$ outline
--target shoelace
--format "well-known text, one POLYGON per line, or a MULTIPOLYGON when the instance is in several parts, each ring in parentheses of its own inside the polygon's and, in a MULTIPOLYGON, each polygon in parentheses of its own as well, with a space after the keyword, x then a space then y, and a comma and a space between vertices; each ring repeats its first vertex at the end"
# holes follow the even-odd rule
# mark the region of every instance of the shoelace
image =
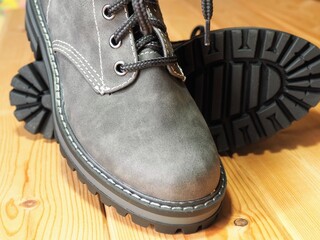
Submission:
POLYGON ((213 14, 213 0, 202 0, 202 10, 203 18, 204 16, 206 23, 205 21, 204 34, 204 44, 207 46, 211 45, 210 44, 210 22, 212 18, 213 14))
MULTIPOLYGON (((111 5, 106 5, 104 9, 103 8, 104 17, 109 20, 113 18, 115 14, 121 10, 131 2, 132 2, 133 13, 126 22, 117 29, 110 39, 110 45, 114 48, 120 47, 121 43, 125 36, 129 33, 131 29, 138 25, 143 36, 136 41, 136 47, 138 52, 146 48, 149 48, 160 53, 163 50, 153 30, 153 26, 158 28, 165 32, 166 28, 164 24, 159 20, 154 18, 150 18, 147 13, 146 4, 146 0, 119 0, 111 5)), ((156 67, 169 65, 177 62, 177 56, 171 56, 169 57, 162 57, 151 59, 145 60, 141 60, 134 63, 128 63, 118 62, 119 64, 114 68, 119 75, 123 75, 128 72, 131 72, 151 67, 156 67)))
POLYGON ((202 35, 205 33, 205 27, 201 25, 199 25, 195 27, 192 31, 190 37, 190 39, 192 39, 197 36, 202 35))
MULTIPOLYGON (((130 32, 130 30, 138 24, 143 35, 144 36, 136 41, 136 46, 138 52, 145 48, 149 48, 155 51, 160 52, 162 48, 153 32, 153 26, 154 26, 166 32, 166 26, 159 20, 148 17, 145 1, 158 1, 156 0, 119 0, 111 5, 106 5, 103 11, 106 19, 111 20, 117 12, 118 12, 131 2, 134 12, 124 24, 120 26, 118 30, 113 35, 110 40, 110 44, 115 48, 119 47, 123 38, 130 32)), ((125 73, 139 70, 151 67, 164 66, 178 62, 176 56, 172 56, 170 57, 161 57, 153 59, 139 61, 135 63, 128 63, 126 64, 122 62, 116 66, 116 71, 121 74, 125 74, 125 73)), ((204 30, 204 43, 206 46, 210 46, 210 22, 213 15, 213 0, 202 0, 202 13, 206 22, 204 30)))

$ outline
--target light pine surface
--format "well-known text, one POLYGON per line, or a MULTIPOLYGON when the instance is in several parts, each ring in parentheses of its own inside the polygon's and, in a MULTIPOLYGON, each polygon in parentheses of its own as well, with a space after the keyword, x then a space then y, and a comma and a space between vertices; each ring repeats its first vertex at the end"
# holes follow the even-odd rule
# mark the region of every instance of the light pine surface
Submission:
MULTIPOLYGON (((157 233, 150 227, 146 229, 132 223, 129 215, 125 218, 118 215, 114 209, 100 205, 98 197, 88 192, 87 187, 79 182, 75 173, 70 170, 60 153, 58 145, 53 141, 43 140, 40 135, 31 135, 24 130, 23 123, 17 122, 13 116, 14 107, 9 106, 10 80, 19 68, 33 59, 24 29, 24 10, 7 12, 0 30, 0 239, 142 239, 320 239, 320 106, 311 110, 308 116, 267 140, 246 148, 241 154, 222 158, 228 177, 228 189, 221 213, 216 223, 208 229, 192 235, 166 235, 157 233), (240 222, 247 219, 249 225, 236 227, 235 222, 240 222)), ((315 0, 216 0, 215 13, 212 29, 239 26, 256 26, 280 29, 300 36, 320 46, 320 2, 315 0)), ((200 0, 160 0, 170 36, 174 40, 187 39, 194 25, 203 23, 200 8, 200 0)))

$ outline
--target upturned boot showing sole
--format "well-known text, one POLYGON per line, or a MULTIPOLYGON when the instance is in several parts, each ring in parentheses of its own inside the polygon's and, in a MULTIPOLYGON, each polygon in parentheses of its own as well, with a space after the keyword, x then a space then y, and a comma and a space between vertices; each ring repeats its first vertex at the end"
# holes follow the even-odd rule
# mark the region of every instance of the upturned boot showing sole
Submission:
POLYGON ((305 40, 287 33, 269 29, 247 28, 233 28, 229 29, 223 29, 211 32, 211 46, 206 48, 203 43, 203 35, 194 37, 189 41, 176 43, 174 47, 179 63, 187 77, 187 86, 210 128, 219 152, 233 152, 237 149, 265 138, 271 136, 280 130, 288 127, 293 121, 298 120, 307 114, 309 109, 317 104, 320 99, 320 51, 318 47, 305 40))
POLYGON ((60 145, 61 151, 71 168, 77 171, 79 179, 86 184, 91 192, 99 195, 104 204, 115 207, 121 215, 131 214, 133 222, 146 227, 152 224, 158 232, 173 233, 180 230, 185 233, 191 233, 209 226, 216 218, 226 191, 226 176, 209 129, 199 110, 183 82, 184 76, 178 64, 166 32, 159 7, 155 2, 145 1, 117 1, 110 3, 100 0, 65 0, 61 1, 27 0, 26 29, 36 61, 22 68, 12 81, 13 89, 10 94, 11 104, 16 106, 15 116, 19 120, 25 121, 27 130, 33 133, 42 132, 46 138, 55 137, 60 145))
MULTIPOLYGON (((219 153, 232 152, 242 147, 268 137, 289 126, 293 121, 298 120, 307 114, 308 110, 320 101, 320 51, 316 46, 300 38, 287 33, 269 29, 247 28, 231 28, 212 31, 211 36, 212 44, 210 48, 203 46, 203 36, 192 37, 192 40, 173 43, 179 62, 187 76, 186 84, 207 122, 214 137, 219 153)), ((18 120, 25 120, 27 130, 33 133, 42 132, 47 139, 53 137, 53 124, 47 88, 38 87, 38 91, 29 96, 27 92, 23 93, 24 97, 18 96, 12 94, 11 99, 12 104, 18 106, 15 114, 18 120), (34 118, 28 118, 38 107, 42 109, 41 114, 34 118), (28 95, 30 103, 25 103, 28 95)), ((17 84, 27 84, 18 79, 23 78, 32 85, 41 82, 40 86, 46 86, 47 78, 43 68, 44 64, 41 60, 22 68, 12 82, 13 87, 17 89, 17 84), (30 71, 39 73, 34 75, 30 71)))

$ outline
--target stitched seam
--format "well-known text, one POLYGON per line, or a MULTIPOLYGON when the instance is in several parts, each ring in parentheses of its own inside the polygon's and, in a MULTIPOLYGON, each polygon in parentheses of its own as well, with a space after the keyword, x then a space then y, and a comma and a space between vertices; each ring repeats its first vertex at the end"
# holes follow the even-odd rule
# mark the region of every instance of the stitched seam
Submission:
MULTIPOLYGON (((83 59, 96 75, 100 80, 101 78, 101 77, 88 61, 81 53, 70 44, 61 40, 55 39, 57 40, 52 41, 53 46, 56 45, 62 44, 67 45, 63 47, 68 48, 69 48, 73 50, 76 53, 83 59), (60 43, 57 43, 58 42, 60 43)), ((61 47, 63 46, 61 45, 60 45, 61 47)))
POLYGON ((165 37, 161 30, 159 28, 159 32, 162 37, 163 41, 164 41, 166 53, 169 54, 168 47, 168 45, 165 37))
POLYGON ((47 25, 48 23, 49 25, 49 15, 48 17, 49 13, 49 9, 51 4, 51 0, 49 0, 48 3, 46 14, 47 25))
POLYGON ((56 50, 63 53, 75 63, 76 65, 81 71, 85 76, 94 86, 94 87, 98 87, 99 88, 91 79, 86 73, 86 71, 76 62, 75 61, 69 54, 62 49, 58 48, 54 49, 56 50))
MULTIPOLYGON (((100 75, 99 77, 98 73, 95 70, 85 58, 73 47, 69 44, 60 40, 54 40, 52 45, 54 49, 55 47, 56 46, 61 47, 71 52, 74 56, 78 58, 82 65, 85 67, 84 63, 83 63, 79 57, 80 56, 96 74, 101 81, 100 75), (56 43, 57 41, 65 44, 71 47, 67 47, 56 43), (73 51, 70 49, 71 48, 75 50, 73 51), (78 56, 76 54, 76 53, 80 55, 78 56)), ((92 77, 95 82, 99 85, 99 94, 100 92, 102 95, 105 90, 110 91, 120 88, 124 86, 133 79, 134 75, 126 81, 125 82, 121 84, 111 88, 107 86, 103 83, 103 86, 100 86, 102 84, 99 84, 99 83, 92 74, 91 72, 87 71, 92 77)))
MULTIPOLYGON (((103 85, 101 88, 101 94, 105 93, 104 92, 104 91, 111 92, 115 90, 117 90, 127 85, 136 77, 137 73, 138 72, 133 73, 131 77, 127 80, 121 84, 110 88, 111 87, 106 86, 106 85, 104 82, 103 70, 102 65, 102 58, 101 47, 100 34, 97 22, 95 10, 95 5, 94 0, 92 0, 93 9, 94 15, 94 19, 98 36, 99 52, 100 63, 101 73, 101 80, 103 85)), ((129 34, 130 42, 134 59, 137 61, 137 59, 135 55, 134 56, 134 51, 133 42, 131 34, 129 34)), ((126 8, 124 8, 126 15, 127 19, 129 18, 128 15, 126 8)))
MULTIPOLYGON (((119 89, 128 84, 136 77, 137 73, 138 72, 134 72, 130 78, 121 84, 117 86, 110 88, 106 89, 110 92, 113 92, 111 91, 115 90, 119 89)), ((134 53, 135 53, 135 49, 133 45, 133 42, 131 30, 129 34, 130 43, 132 51, 133 57, 135 61, 136 62, 137 62, 137 58, 134 53)), ((124 9, 127 19, 129 18, 128 13, 126 8, 124 6, 124 9)), ((104 87, 103 89, 105 89, 104 87)))
POLYGON ((92 0, 92 5, 93 9, 94 19, 95 24, 98 37, 99 54, 100 61, 101 77, 101 81, 104 86, 104 80, 103 82, 104 77, 103 73, 102 60, 101 45, 100 34, 97 22, 96 13, 95 5, 94 0, 92 0))
POLYGON ((173 72, 177 74, 178 76, 185 77, 184 75, 176 71, 173 67, 169 66, 173 72))
MULTIPOLYGON (((87 62, 83 62, 77 54, 69 48, 65 46, 64 46, 56 43, 52 45, 54 50, 55 50, 56 46, 57 47, 61 48, 73 54, 84 67, 86 68, 87 72, 89 72, 92 77, 97 83, 99 86, 100 84, 101 83, 94 78, 98 77, 99 81, 100 80, 100 76, 95 72, 96 73, 96 77, 93 74, 88 67, 87 62)), ((89 66, 90 68, 90 65, 89 66)))
MULTIPOLYGON (((167 42, 166 37, 163 32, 159 29, 159 32, 162 37, 163 41, 165 45, 165 49, 168 56, 170 52, 169 53, 168 47, 169 47, 167 42)), ((185 77, 184 75, 176 71, 173 67, 169 66, 174 73, 181 77, 185 77)))
MULTIPOLYGON (((166 51, 168 55, 169 54, 167 41, 166 40, 164 35, 161 30, 159 32, 163 39, 164 43, 166 47, 166 51)), ((179 76, 184 77, 185 77, 184 75, 176 71, 173 67, 169 66, 173 72, 179 76)))
MULTIPOLYGON (((92 164, 82 152, 74 141, 67 127, 67 124, 64 118, 61 105, 60 90, 60 81, 59 74, 56 63, 51 46, 51 42, 43 20, 37 0, 34 0, 35 5, 39 21, 42 29, 46 44, 48 48, 48 53, 50 56, 49 60, 53 71, 53 75, 56 94, 55 93, 55 98, 61 122, 62 122, 68 138, 72 144, 75 149, 89 166, 101 176, 106 180, 116 187, 120 189, 125 193, 141 201, 150 205, 159 207, 165 209, 176 210, 189 211, 193 209, 198 209, 198 208, 207 206, 211 203, 214 203, 222 194, 222 192, 225 188, 225 177, 221 178, 222 180, 222 184, 220 190, 214 197, 203 204, 200 204, 196 206, 183 207, 173 207, 165 205, 162 205, 158 203, 150 201, 135 194, 119 185, 115 183, 113 179, 112 179, 107 176, 92 164)), ((222 166, 220 166, 221 175, 225 175, 222 170, 222 166)))
MULTIPOLYGON (((56 47, 55 47, 52 49, 61 52, 67 56, 80 70, 90 82, 94 85, 95 89, 100 89, 100 84, 94 77, 91 72, 89 72, 84 64, 80 61, 78 61, 74 58, 68 53, 65 51, 69 51, 67 49, 56 47), (81 66, 81 65, 86 68, 87 69, 83 69, 81 66), (86 74, 90 74, 91 76, 91 77, 88 75, 86 74), (95 81, 96 83, 92 82, 95 81)), ((76 57, 73 52, 70 52, 76 57)))
POLYGON ((144 52, 139 54, 139 56, 150 54, 156 53, 158 52, 152 51, 147 51, 149 52, 144 52))

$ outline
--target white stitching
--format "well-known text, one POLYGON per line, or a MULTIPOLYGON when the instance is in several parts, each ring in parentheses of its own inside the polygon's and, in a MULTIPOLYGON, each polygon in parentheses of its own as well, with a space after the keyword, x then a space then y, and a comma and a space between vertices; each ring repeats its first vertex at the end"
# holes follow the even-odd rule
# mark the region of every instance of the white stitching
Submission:
MULTIPOLYGON (((126 81, 124 82, 120 85, 110 88, 106 89, 109 91, 107 92, 113 92, 111 91, 117 90, 121 88, 131 82, 131 80, 132 80, 136 77, 138 72, 136 71, 137 72, 133 72, 132 76, 126 81)), ((132 34, 131 29, 129 35, 129 36, 131 48, 132 49, 132 53, 135 61, 136 63, 137 61, 138 60, 136 55, 135 54, 135 48, 133 44, 132 34)), ((124 6, 124 10, 127 18, 128 20, 129 16, 126 8, 124 6)))
POLYGON ((157 55, 158 53, 154 51, 148 51, 146 52, 140 53, 139 56, 150 54, 156 53, 157 55))
POLYGON ((64 41, 56 39, 57 40, 52 41, 52 44, 55 45, 55 44, 57 45, 56 41, 57 42, 61 43, 59 44, 64 44, 66 45, 77 53, 88 65, 96 74, 99 79, 103 79, 101 77, 88 61, 81 53, 70 44, 64 41))
MULTIPOLYGON (((80 70, 81 73, 85 75, 86 79, 88 79, 92 84, 97 91, 98 89, 100 94, 101 88, 99 83, 95 84, 91 79, 86 73, 88 73, 92 76, 92 74, 90 74, 91 73, 83 69, 79 63, 70 55, 63 49, 62 49, 58 47, 57 46, 54 50, 61 52, 67 56, 80 70)), ((92 80, 96 81, 95 79, 92 80)))
MULTIPOLYGON (((80 55, 80 56, 96 74, 101 81, 101 78, 99 74, 96 71, 90 64, 81 54, 80 52, 79 52, 71 45, 63 41, 59 40, 54 40, 52 45, 54 46, 58 46, 62 47, 71 51, 70 48, 74 49, 74 51, 80 55), (54 42, 60 42, 65 44, 69 46, 71 47, 69 48, 56 43, 54 42)), ((127 84, 136 76, 136 71, 132 76, 131 78, 130 78, 126 81, 121 84, 111 88, 107 86, 106 86, 104 82, 101 83, 103 84, 100 88, 99 92, 100 94, 104 94, 104 91, 109 91, 109 92, 114 90, 117 89, 121 88, 127 84)), ((73 51, 72 53, 78 58, 79 58, 73 51)), ((98 85, 98 81, 93 77, 94 79, 97 83, 98 85)), ((84 66, 83 62, 79 59, 81 62, 83 66, 84 66)), ((99 85, 101 85, 100 83, 99 85)))
MULTIPOLYGON (((170 66, 169 66, 172 71, 179 76, 184 77, 184 75, 176 71, 174 67, 170 66)), ((156 53, 158 52, 152 51, 147 51, 149 52, 144 52, 139 54, 139 56, 150 54, 156 53)))
POLYGON ((165 49, 167 54, 169 54, 168 45, 168 44, 164 35, 162 31, 159 29, 159 32, 162 37, 163 41, 165 45, 165 49))
POLYGON ((47 24, 49 24, 49 15, 48 17, 49 13, 49 10, 51 2, 51 0, 49 0, 48 3, 46 14, 47 24))
MULTIPOLYGON (((94 15, 94 19, 98 37, 99 51, 100 64, 101 72, 101 80, 103 87, 101 87, 101 91, 100 94, 109 93, 113 91, 115 91, 127 85, 137 76, 137 72, 134 72, 130 78, 121 84, 110 88, 104 83, 104 78, 103 73, 101 47, 100 34, 97 22, 95 10, 95 5, 94 0, 92 0, 92 3, 94 15)), ((137 58, 134 53, 135 53, 135 49, 133 46, 133 40, 131 34, 132 36, 131 30, 129 35, 133 56, 135 61, 137 61, 137 58)), ((129 17, 126 8, 124 8, 126 14, 127 20, 129 17)), ((33 0, 35 1, 37 0, 33 0)))
POLYGON ((94 82, 92 82, 92 80, 96 82, 96 85, 100 86, 101 85, 94 77, 90 71, 89 72, 86 66, 73 52, 68 49, 61 46, 57 46, 53 48, 55 49, 53 50, 58 51, 64 53, 70 60, 80 68, 80 70, 91 75, 91 77, 90 78, 87 74, 86 76, 88 79, 88 80, 94 84, 94 82), (75 56, 78 60, 77 60, 70 55, 65 51, 68 51, 75 56), (81 64, 85 69, 84 69, 79 65, 81 64))
POLYGON ((178 72, 171 66, 169 66, 173 72, 177 74, 177 75, 185 78, 186 77, 182 74, 178 72))
MULTIPOLYGON (((84 66, 86 69, 89 74, 90 72, 90 74, 94 80, 95 81, 96 81, 99 86, 100 84, 101 86, 100 81, 96 80, 96 78, 85 63, 87 62, 83 62, 77 54, 68 47, 58 44, 53 44, 53 50, 57 49, 56 48, 56 47, 61 48, 67 51, 72 53, 78 60, 78 62, 81 62, 82 66, 84 66)), ((96 74, 99 80, 100 80, 100 76, 96 74)))
MULTIPOLYGON (((162 29, 157 29, 160 31, 158 31, 162 38, 165 45, 165 50, 168 56, 170 54, 169 49, 169 44, 168 46, 167 39, 168 39, 161 30, 162 29)), ((177 75, 183 78, 185 78, 184 74, 180 74, 182 73, 176 71, 173 67, 169 65, 168 68, 169 66, 171 70, 177 75)), ((151 9, 148 9, 150 13, 151 13, 150 10, 151 9)), ((171 47, 170 47, 171 50, 173 48, 171 47)), ((179 66, 178 67, 179 69, 179 66)))
POLYGON ((104 85, 103 79, 104 79, 102 63, 102 58, 101 47, 100 34, 97 22, 95 5, 94 0, 92 0, 93 11, 94 15, 94 20, 97 32, 98 38, 99 54, 100 61, 101 77, 102 84, 104 85))
MULTIPOLYGON (((85 69, 86 72, 90 74, 92 78, 97 84, 97 85, 101 85, 101 84, 95 77, 92 73, 84 63, 73 51, 66 47, 58 44, 54 44, 53 46, 53 50, 58 51, 56 50, 60 51, 63 50, 63 53, 67 53, 64 51, 67 51, 71 53, 72 55, 78 59, 78 61, 69 55, 66 56, 70 57, 70 60, 76 64, 81 63, 81 64, 85 69)), ((99 77, 98 79, 100 80, 99 77)))
MULTIPOLYGON (((50 63, 51 65, 54 69, 53 73, 56 73, 53 75, 55 87, 55 91, 59 91, 60 87, 59 86, 60 83, 59 74, 56 70, 57 64, 56 66, 54 54, 50 56, 52 56, 50 63)), ((221 197, 222 193, 222 190, 225 189, 226 184, 224 174, 222 167, 222 165, 220 165, 220 169, 221 173, 223 176, 221 179, 222 183, 221 188, 217 195, 219 196, 215 195, 212 199, 207 201, 204 205, 207 206, 217 200, 217 198, 221 197)), ((66 131, 67 129, 67 125, 64 119, 61 106, 61 98, 57 96, 55 96, 55 100, 57 101, 59 116, 66 131)), ((88 165, 92 164, 87 158, 80 150, 70 135, 66 136, 69 138, 72 144, 75 144, 74 147, 75 149, 81 156, 88 165)), ((34 0, 34 1, 38 16, 42 29, 43 32, 46 32, 45 26, 41 14, 38 4, 38 0, 34 0)), ((147 203, 151 205, 162 206, 167 206, 165 205, 160 205, 159 203, 151 202, 147 199, 141 198, 140 201, 147 203)), ((98 174, 101 176, 114 185, 115 185, 115 182, 103 173, 98 174)), ((188 207, 185 207, 181 210, 184 211, 188 210, 188 208, 196 209, 203 204, 200 204, 200 205, 188 207)), ((50 42, 49 36, 45 33, 46 46, 50 48, 48 42, 50 42)), ((124 188, 123 192, 133 197, 133 193, 130 191, 124 188)), ((171 211, 177 209, 177 207, 170 207, 171 211)), ((50 54, 50 51, 47 52, 50 54)))

